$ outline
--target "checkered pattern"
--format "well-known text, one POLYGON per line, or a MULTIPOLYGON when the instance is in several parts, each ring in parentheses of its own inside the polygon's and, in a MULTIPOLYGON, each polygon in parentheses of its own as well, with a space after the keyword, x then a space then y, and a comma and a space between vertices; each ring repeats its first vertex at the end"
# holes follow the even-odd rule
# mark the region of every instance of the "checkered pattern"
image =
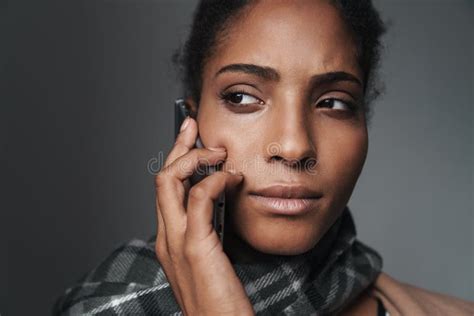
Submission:
MULTIPOLYGON (((376 251, 357 240, 354 222, 347 206, 343 213, 313 249, 303 254, 292 256, 270 256, 271 260, 249 263, 233 262, 233 266, 245 289, 257 315, 333 315, 340 311, 373 282, 381 270, 382 258, 376 251)), ((147 241, 134 239, 115 250, 111 255, 58 298, 53 308, 53 315, 183 315, 162 268, 155 255, 154 245, 155 235, 147 241)))

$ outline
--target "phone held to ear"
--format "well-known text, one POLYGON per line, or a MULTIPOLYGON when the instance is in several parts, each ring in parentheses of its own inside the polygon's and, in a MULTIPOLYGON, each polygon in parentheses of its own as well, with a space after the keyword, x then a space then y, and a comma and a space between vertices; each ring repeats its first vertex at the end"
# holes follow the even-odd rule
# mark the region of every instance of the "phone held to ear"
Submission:
MULTIPOLYGON (((217 199, 213 204, 213 226, 217 233, 222 244, 223 243, 224 231, 225 202, 225 192, 222 192, 217 199)), ((182 99, 176 99, 175 104, 175 140, 179 132, 180 127, 186 116, 190 115, 188 108, 184 100, 182 99)), ((191 186, 195 184, 201 180, 205 177, 211 174, 220 169, 220 165, 216 166, 204 166, 204 173, 200 166, 198 172, 193 174, 190 178, 191 186)), ((203 145, 198 134, 195 146, 197 148, 203 148, 203 145)))

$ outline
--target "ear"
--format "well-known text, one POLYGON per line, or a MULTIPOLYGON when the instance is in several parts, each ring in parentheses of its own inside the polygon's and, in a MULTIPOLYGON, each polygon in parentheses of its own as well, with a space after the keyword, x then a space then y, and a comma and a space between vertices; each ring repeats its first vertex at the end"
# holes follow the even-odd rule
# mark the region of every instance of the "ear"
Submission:
POLYGON ((191 117, 196 118, 197 116, 198 107, 197 104, 192 97, 187 97, 185 100, 185 102, 190 113, 191 117))

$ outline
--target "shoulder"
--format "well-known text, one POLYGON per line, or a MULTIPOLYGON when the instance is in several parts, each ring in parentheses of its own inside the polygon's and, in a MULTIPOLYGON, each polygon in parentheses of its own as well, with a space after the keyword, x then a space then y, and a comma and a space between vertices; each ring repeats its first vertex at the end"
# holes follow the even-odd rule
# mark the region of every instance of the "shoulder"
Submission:
POLYGON ((391 316, 402 315, 474 315, 474 303, 444 294, 439 293, 425 289, 397 280, 386 273, 381 272, 370 289, 370 295, 379 298, 391 316))
POLYGON ((392 316, 407 315, 464 315, 469 316, 474 315, 474 303, 444 294, 438 293, 425 289, 397 280, 386 273, 381 272, 372 285, 367 290, 362 293, 348 306, 343 311, 339 316, 366 315, 379 315, 378 304, 377 300, 381 301, 388 315, 392 316))
POLYGON ((378 304, 376 298, 368 291, 364 291, 338 315, 340 316, 356 316, 360 315, 371 316, 378 316, 377 312, 378 310, 378 304))
MULTIPOLYGON (((154 242, 152 238, 147 241, 139 239, 133 239, 117 247, 91 271, 85 274, 72 286, 66 289, 64 293, 58 297, 53 307, 53 315, 73 315, 87 313, 114 311, 118 309, 128 312, 144 311, 150 306, 149 302, 157 295, 169 298, 169 301, 173 300, 173 295, 165 274, 155 255, 154 242), (148 302, 144 307, 143 302, 148 302)), ((162 304, 153 310, 161 312, 175 312, 173 304, 162 304)))

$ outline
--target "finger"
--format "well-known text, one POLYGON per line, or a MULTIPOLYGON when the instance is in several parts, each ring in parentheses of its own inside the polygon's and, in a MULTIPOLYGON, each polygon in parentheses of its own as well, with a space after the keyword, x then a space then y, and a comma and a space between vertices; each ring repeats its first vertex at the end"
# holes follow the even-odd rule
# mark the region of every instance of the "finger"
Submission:
POLYGON ((174 161, 167 167, 162 170, 163 173, 182 182, 191 176, 195 172, 199 172, 203 175, 204 171, 197 168, 200 166, 211 166, 223 161, 227 155, 226 149, 218 150, 213 150, 206 148, 194 148, 184 155, 179 157, 174 161))
POLYGON ((179 305, 183 306, 182 292, 180 288, 177 283, 175 267, 171 260, 168 248, 168 244, 166 238, 166 232, 164 222, 158 202, 156 202, 156 206, 158 218, 158 225, 156 241, 155 250, 156 256, 160 263, 169 282, 175 297, 179 305))
POLYGON ((157 217, 157 239, 166 235, 166 229, 164 223, 163 217, 161 213, 161 210, 159 206, 158 199, 155 200, 155 201, 157 217))
MULTIPOLYGON (((183 128, 194 124, 192 118, 188 116, 181 124, 181 130, 170 153, 167 158, 164 167, 166 167, 174 161, 177 157, 182 155, 189 151, 189 146, 191 146, 193 128, 183 128), (185 137, 187 133, 191 134, 187 137, 185 137), (184 124, 187 123, 187 126, 184 124)), ((155 178, 156 200, 155 198, 157 217, 157 235, 166 235, 165 223, 160 209, 159 202, 159 196, 163 194, 163 187, 164 181, 162 176, 157 174, 155 178)), ((166 184, 165 187, 168 185, 170 184, 166 184)), ((196 136, 194 134, 194 139, 196 136)))
POLYGON ((183 183, 169 174, 161 172, 156 176, 156 200, 158 216, 161 216, 162 222, 161 224, 164 228, 166 238, 169 244, 171 242, 170 235, 179 235, 184 233, 186 222, 186 213, 183 202, 184 198, 184 190, 183 183))
POLYGON ((156 206, 158 221, 158 228, 157 232, 156 241, 155 251, 161 265, 166 276, 169 281, 171 288, 178 304, 183 307, 182 291, 179 285, 175 269, 176 260, 177 258, 176 253, 179 253, 176 249, 178 247, 182 247, 182 245, 177 245, 175 240, 173 246, 175 250, 171 249, 168 242, 168 236, 162 213, 157 198, 156 202, 156 206), (170 255, 171 252, 174 255, 170 255))
POLYGON ((184 232, 186 228, 185 189, 182 181, 188 178, 200 164, 211 165, 223 160, 225 156, 225 152, 217 152, 204 148, 194 149, 180 157, 159 173, 156 177, 156 192, 158 204, 162 214, 168 242, 172 242, 175 244, 181 244, 181 238, 184 237, 184 232))
POLYGON ((174 161, 179 157, 185 154, 194 147, 196 140, 198 132, 197 124, 195 120, 189 116, 183 122, 182 127, 187 122, 186 128, 178 134, 175 142, 165 162, 164 166, 166 167, 174 161))
POLYGON ((212 225, 213 209, 214 200, 216 200, 221 192, 236 186, 243 180, 243 174, 234 174, 224 171, 216 171, 215 173, 207 177, 190 189, 187 210, 187 219, 186 240, 193 240, 198 241, 203 239, 214 233, 212 225))

